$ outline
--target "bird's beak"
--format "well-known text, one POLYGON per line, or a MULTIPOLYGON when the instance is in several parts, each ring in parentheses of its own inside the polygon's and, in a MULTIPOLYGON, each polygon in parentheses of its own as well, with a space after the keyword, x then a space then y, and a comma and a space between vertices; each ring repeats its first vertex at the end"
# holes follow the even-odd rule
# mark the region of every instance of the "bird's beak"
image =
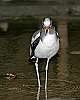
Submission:
POLYGON ((45 28, 45 33, 49 33, 49 28, 45 28))

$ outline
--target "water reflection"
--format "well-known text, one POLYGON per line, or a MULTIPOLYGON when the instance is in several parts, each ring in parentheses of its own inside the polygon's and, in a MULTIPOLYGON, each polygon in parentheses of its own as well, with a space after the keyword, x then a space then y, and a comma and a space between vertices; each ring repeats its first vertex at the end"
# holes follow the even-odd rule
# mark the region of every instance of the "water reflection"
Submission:
MULTIPOLYGON (((40 92, 40 87, 38 87, 37 94, 37 100, 40 100, 40 94, 41 90, 40 92)), ((45 100, 48 100, 47 93, 47 89, 45 89, 45 100)))
POLYGON ((45 90, 45 91, 45 100, 49 99, 48 98, 47 94, 48 95, 47 90, 45 90))
POLYGON ((39 100, 40 96, 40 87, 38 87, 37 98, 37 100, 39 100))

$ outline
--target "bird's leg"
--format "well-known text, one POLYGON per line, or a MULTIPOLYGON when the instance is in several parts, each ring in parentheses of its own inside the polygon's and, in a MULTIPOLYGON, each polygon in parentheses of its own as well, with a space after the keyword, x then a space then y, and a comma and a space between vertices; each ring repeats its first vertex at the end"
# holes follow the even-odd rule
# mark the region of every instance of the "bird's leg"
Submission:
POLYGON ((47 60, 46 68, 45 71, 46 69, 46 74, 45 85, 45 90, 46 100, 47 100, 47 85, 48 73, 48 69, 49 57, 47 60))
POLYGON ((40 86, 40 81, 38 68, 38 57, 35 63, 37 75, 38 81, 39 88, 40 86))
POLYGON ((35 63, 37 75, 38 81, 38 91, 37 96, 37 100, 39 100, 40 88, 40 80, 38 68, 38 57, 35 63))

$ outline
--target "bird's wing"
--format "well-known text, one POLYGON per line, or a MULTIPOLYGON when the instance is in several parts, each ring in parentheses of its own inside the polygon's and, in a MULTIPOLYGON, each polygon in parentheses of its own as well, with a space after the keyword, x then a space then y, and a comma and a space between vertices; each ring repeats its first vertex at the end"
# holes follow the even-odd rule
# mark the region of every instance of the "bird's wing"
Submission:
POLYGON ((35 62, 36 61, 35 50, 40 40, 40 36, 37 38, 36 39, 31 45, 30 48, 30 54, 29 61, 35 62))
POLYGON ((35 32, 32 37, 30 50, 30 55, 33 56, 34 56, 34 52, 40 40, 40 30, 39 30, 35 32))
POLYGON ((39 37, 40 37, 40 30, 39 30, 35 32, 32 37, 31 44, 39 37))

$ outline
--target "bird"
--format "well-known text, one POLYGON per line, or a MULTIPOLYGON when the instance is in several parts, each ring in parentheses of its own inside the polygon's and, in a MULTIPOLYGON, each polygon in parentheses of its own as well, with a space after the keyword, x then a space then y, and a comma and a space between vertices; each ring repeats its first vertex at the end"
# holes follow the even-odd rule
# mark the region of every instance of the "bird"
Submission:
POLYGON ((57 31, 56 33, 55 26, 53 26, 52 19, 49 17, 45 17, 44 19, 43 17, 41 24, 42 24, 40 29, 35 32, 34 33, 32 36, 31 40, 30 51, 30 58, 28 59, 32 60, 35 59, 35 64, 37 76, 39 89, 40 89, 41 83, 40 85, 40 80, 39 71, 38 64, 39 58, 46 58, 47 60, 45 68, 46 73, 45 82, 45 92, 47 91, 47 87, 48 73, 48 68, 50 59, 57 54, 59 50, 59 45, 60 47, 59 43, 60 37, 59 39, 59 34, 57 31))

